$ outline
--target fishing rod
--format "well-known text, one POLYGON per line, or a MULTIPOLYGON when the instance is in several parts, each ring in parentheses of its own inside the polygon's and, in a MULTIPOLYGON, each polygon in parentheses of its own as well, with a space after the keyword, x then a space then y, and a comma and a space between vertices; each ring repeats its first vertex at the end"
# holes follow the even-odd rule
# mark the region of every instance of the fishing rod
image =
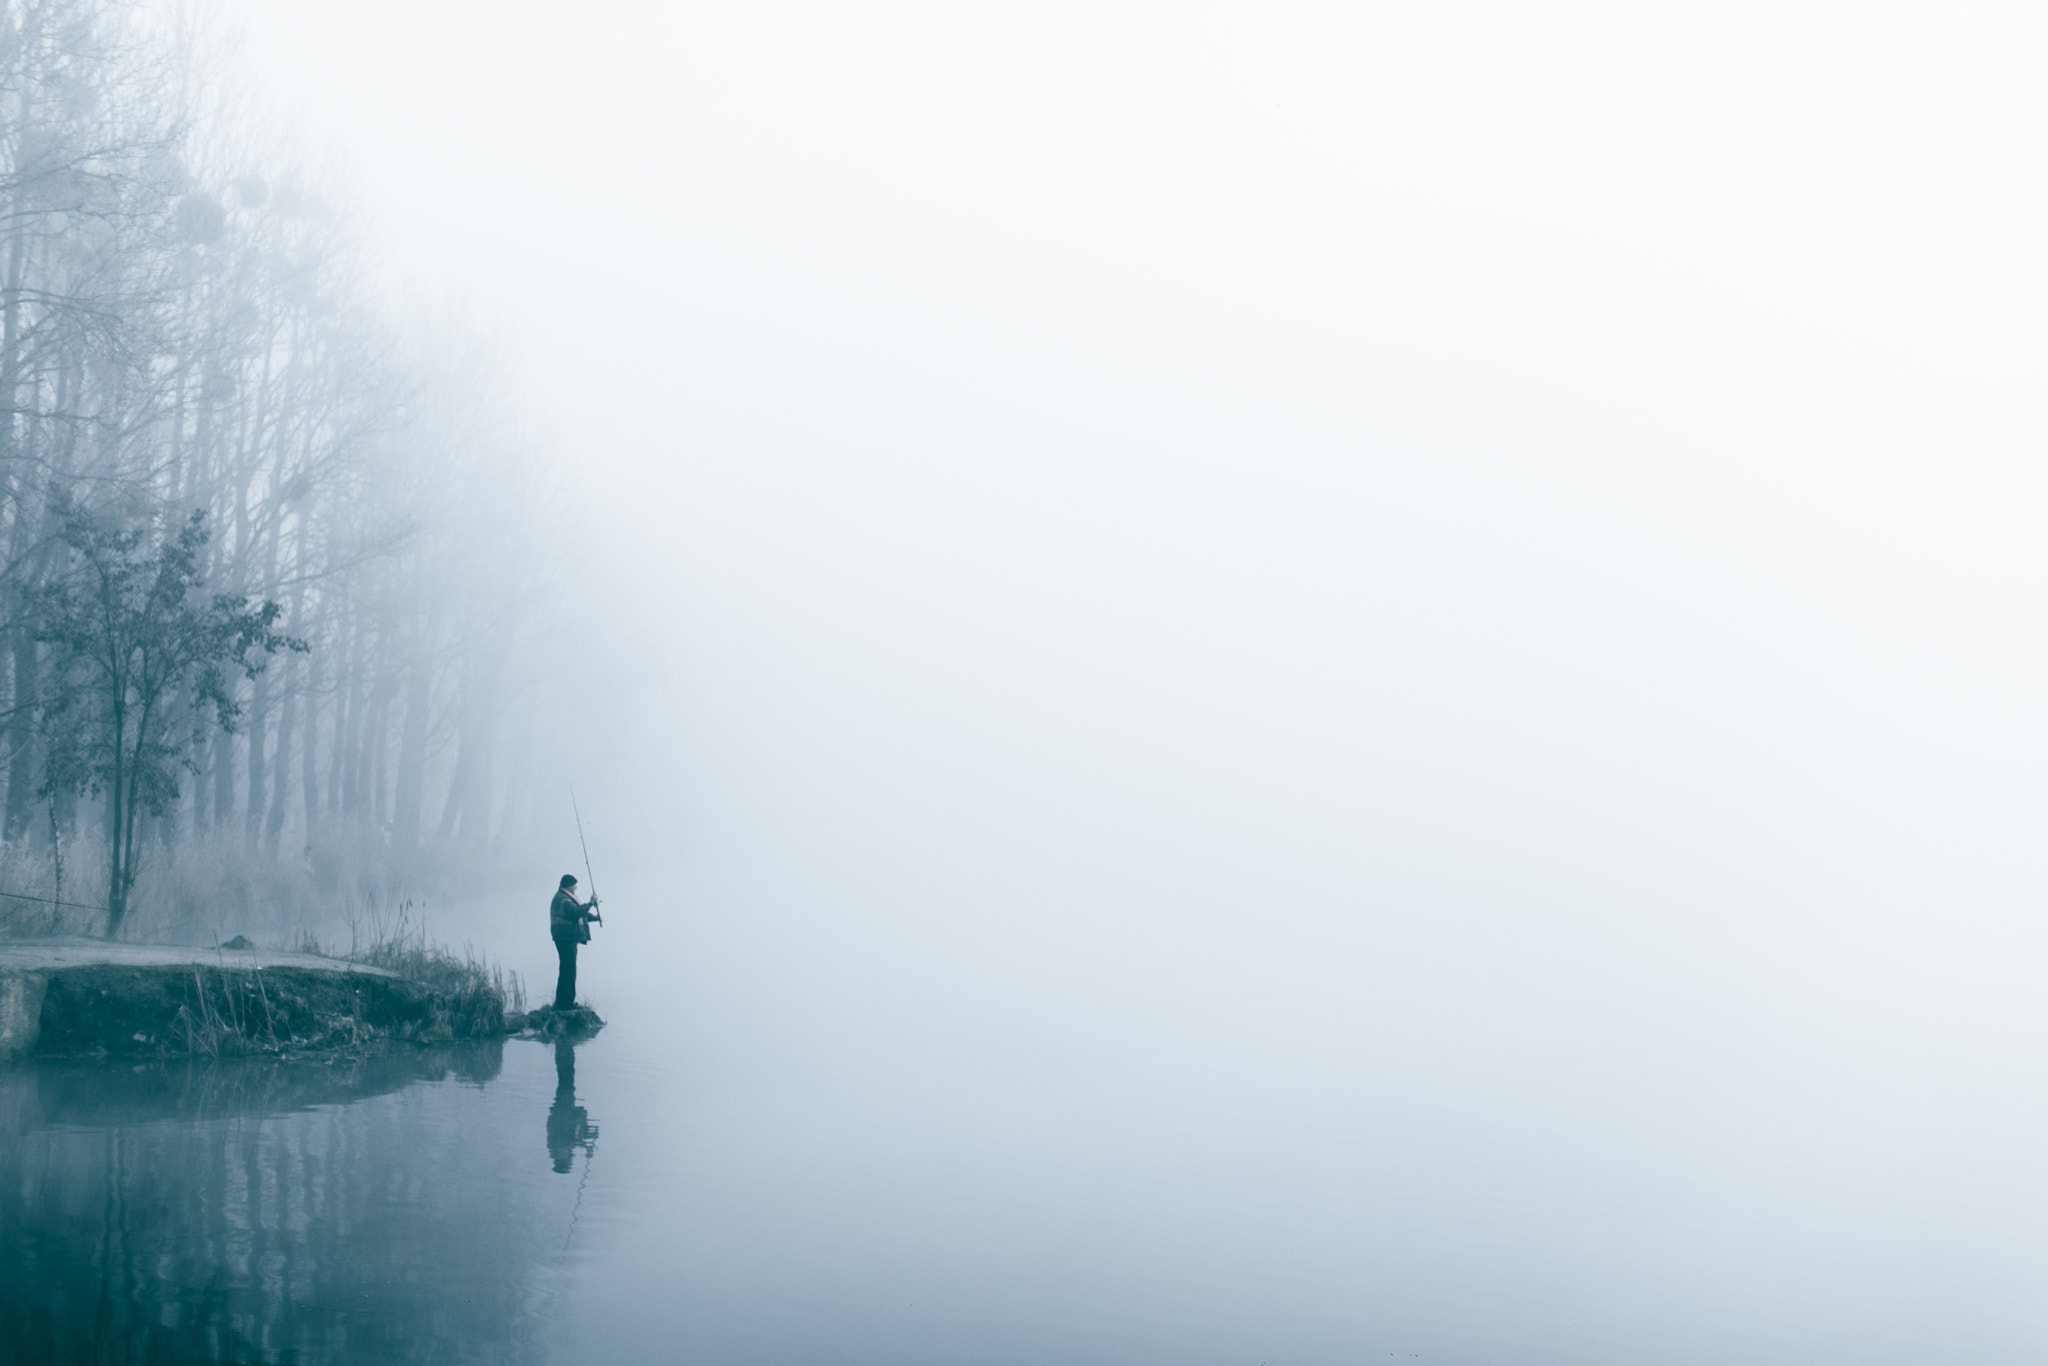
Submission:
POLYGON ((595 886, 594 877, 580 816, 580 812, 572 786, 572 809, 575 813, 578 829, 579 839, 586 865, 586 875, 590 891, 591 918, 599 924, 603 923, 601 915, 596 912, 599 904, 595 886))

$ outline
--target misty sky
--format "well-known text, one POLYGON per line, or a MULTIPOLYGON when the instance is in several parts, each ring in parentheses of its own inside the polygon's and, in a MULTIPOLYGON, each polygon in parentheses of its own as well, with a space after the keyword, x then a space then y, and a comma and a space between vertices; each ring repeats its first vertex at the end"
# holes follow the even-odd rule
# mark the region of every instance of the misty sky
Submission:
POLYGON ((360 1, 252 8, 249 47, 274 96, 354 167, 399 275, 463 299, 501 332, 577 477, 564 509, 606 570, 587 607, 612 660, 668 659, 660 687, 591 730, 628 786, 690 802, 692 823, 746 804, 794 830, 809 799, 819 825, 890 859, 1005 857, 1141 880, 1180 840, 1247 885, 1294 878, 1296 907, 1414 891, 1660 923, 1687 940, 1766 925, 1803 956, 1881 921, 1909 960, 1959 918, 2029 945, 2039 883, 2044 467, 2041 460, 2043 29, 1999 8, 1552 5, 1528 7, 1054 6, 536 6, 360 1))
POLYGON ((1799 1239, 1709 1212, 1741 1188, 1898 1250, 1896 1285, 1928 1283, 1912 1249, 1947 1247, 1955 1278, 2024 1245, 2043 1210, 2024 1174, 2048 1131, 2048 1106, 2008 1080, 2042 1061, 2040 996, 2047 486, 2044 19, 2015 7, 1756 4, 787 6, 281 1, 250 6, 249 51, 274 97, 354 168, 396 277, 461 299, 501 334, 573 473, 562 530, 590 541, 590 574, 573 585, 594 667, 577 766, 621 877, 680 890, 694 963, 746 1001, 854 1003, 831 1027, 899 1049, 956 1047, 1062 1079, 1109 1067, 1161 1115, 1227 1078, 1245 1144, 1294 1142, 1399 1093, 1426 1115, 1529 1114, 1516 1169, 1561 1200, 1633 1162, 1670 1163, 1659 1217, 1767 1285, 1799 1239), (1926 1154, 1969 1151, 1972 1175, 1913 1183, 1926 1154))
POLYGON ((638 626, 674 646, 686 688, 732 688, 830 733, 844 721, 954 756, 971 743, 1150 810, 1202 811, 1243 839, 1309 842, 1354 869, 1361 845, 1547 880, 1615 878, 1660 897, 1865 871, 1872 894, 2033 904, 2041 731, 2042 439, 2042 25, 2001 7, 1637 6, 833 6, 477 5, 360 0, 253 7, 249 46, 274 96, 354 167, 399 274, 469 301, 518 354, 530 400, 574 462, 581 530, 630 563, 638 626))

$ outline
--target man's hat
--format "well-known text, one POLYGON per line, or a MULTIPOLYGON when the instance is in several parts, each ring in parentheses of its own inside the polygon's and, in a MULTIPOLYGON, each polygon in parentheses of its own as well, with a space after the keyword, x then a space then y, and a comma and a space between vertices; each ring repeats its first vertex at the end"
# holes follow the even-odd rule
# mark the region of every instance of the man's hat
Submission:
POLYGON ((560 887, 564 889, 571 887, 577 884, 577 879, 571 874, 566 874, 561 878, 560 887))

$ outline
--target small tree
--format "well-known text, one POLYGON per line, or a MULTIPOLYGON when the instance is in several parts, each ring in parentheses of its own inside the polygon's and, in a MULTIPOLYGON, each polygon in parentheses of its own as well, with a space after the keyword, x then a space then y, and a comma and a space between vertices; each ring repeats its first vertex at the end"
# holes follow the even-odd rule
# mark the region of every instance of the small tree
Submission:
POLYGON ((179 796, 177 769, 197 770, 192 754, 208 718, 231 732, 240 711, 231 694, 233 670, 253 679, 277 650, 306 651, 305 643, 270 630, 282 609, 269 600, 254 608, 243 595, 207 592, 200 556, 209 538, 205 512, 197 511, 175 532, 105 523, 58 494, 52 500, 71 565, 39 592, 35 605, 36 637, 54 647, 42 715, 48 758, 45 788, 104 794, 109 851, 108 938, 117 937, 137 875, 137 830, 143 816, 161 816, 179 796), (172 709, 190 703, 194 724, 182 732, 173 722, 172 709))

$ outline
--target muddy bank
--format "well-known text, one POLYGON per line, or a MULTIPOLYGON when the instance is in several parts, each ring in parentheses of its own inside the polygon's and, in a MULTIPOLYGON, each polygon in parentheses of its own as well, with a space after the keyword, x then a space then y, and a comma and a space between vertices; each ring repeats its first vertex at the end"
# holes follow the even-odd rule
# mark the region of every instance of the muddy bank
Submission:
POLYGON ((482 979, 443 973, 429 983, 384 970, 313 955, 112 944, 75 940, 0 944, 0 1058, 76 1056, 154 1058, 299 1053, 351 1049, 386 1043, 438 1044, 507 1034, 504 997, 482 979))

